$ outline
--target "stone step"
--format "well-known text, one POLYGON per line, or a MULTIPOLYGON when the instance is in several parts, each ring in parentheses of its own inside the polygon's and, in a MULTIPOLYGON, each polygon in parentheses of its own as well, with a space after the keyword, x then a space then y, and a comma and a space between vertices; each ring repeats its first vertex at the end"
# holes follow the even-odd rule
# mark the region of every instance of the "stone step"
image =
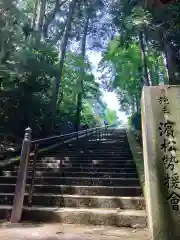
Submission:
MULTIPOLYGON (((94 167, 107 168, 111 167, 114 168, 118 168, 135 167, 135 163, 131 162, 119 163, 121 162, 116 163, 112 162, 111 164, 110 162, 108 163, 104 162, 100 163, 95 160, 96 161, 94 161, 90 163, 73 162, 64 162, 63 161, 62 166, 66 166, 81 167, 94 167)), ((58 167, 59 165, 58 161, 57 163, 37 163, 36 166, 37 168, 44 167, 58 167)), ((30 163, 28 166, 28 167, 32 167, 34 165, 30 163)), ((15 167, 18 168, 18 167, 19 166, 15 167)))
MULTIPOLYGON (((33 190, 34 193, 43 193, 62 194, 66 194, 70 195, 74 194, 79 195, 86 195, 105 196, 141 196, 142 192, 140 186, 83 186, 77 185, 79 186, 71 185, 39 185, 35 184, 33 190)), ((0 183, 0 192, 3 193, 14 193, 15 191, 15 184, 3 183, 5 184, 0 183)), ((26 191, 28 192, 29 185, 26 186, 26 191)))
MULTIPOLYGON (((110 137, 104 137, 101 139, 100 140, 102 140, 103 141, 99 141, 99 140, 99 136, 98 139, 98 143, 97 140, 97 136, 95 136, 90 138, 85 141, 85 139, 81 139, 81 141, 77 142, 72 142, 70 146, 72 147, 75 146, 80 146, 80 148, 82 144, 86 146, 87 146, 87 142, 89 146, 90 145, 94 145, 92 146, 101 145, 99 146, 109 145, 107 146, 112 145, 114 147, 119 146, 121 142, 121 147, 123 142, 123 144, 124 144, 128 142, 128 138, 123 136, 124 137, 119 137, 117 138, 116 136, 110 137), (110 141, 113 141, 111 144, 110 141)), ((67 144, 68 145, 69 147, 69 144, 67 144)))
POLYGON ((123 138, 119 138, 117 139, 116 137, 110 138, 105 138, 107 137, 100 138, 98 138, 96 137, 92 138, 87 141, 82 142, 82 141, 78 143, 72 145, 81 146, 81 145, 86 146, 97 146, 99 145, 101 147, 108 146, 109 148, 111 144, 113 147, 122 146, 128 145, 128 141, 127 138, 121 137, 123 138))
MULTIPOLYGON (((134 161, 132 160, 115 160, 115 161, 103 159, 100 160, 95 158, 90 160, 91 159, 87 160, 81 159, 80 158, 76 159, 67 159, 57 160, 59 159, 54 160, 47 158, 48 159, 37 160, 36 163, 37 167, 38 165, 39 164, 43 164, 58 163, 60 164, 61 160, 63 163, 82 164, 91 164, 96 163, 94 164, 98 163, 113 164, 132 164, 130 163, 134 164, 134 161)), ((33 164, 33 160, 30 160, 29 163, 29 165, 33 164)))
POLYGON ((86 158, 92 157, 103 158, 110 158, 114 159, 119 158, 123 159, 124 158, 132 158, 132 154, 131 153, 127 153, 113 154, 106 154, 105 152, 101 154, 99 153, 89 153, 83 152, 85 153, 81 152, 83 153, 80 152, 76 153, 68 153, 68 152, 63 154, 63 153, 59 152, 61 153, 55 153, 57 152, 51 153, 50 152, 46 154, 43 156, 48 157, 48 156, 51 157, 60 157, 67 156, 74 157, 78 157, 80 156, 86 158))
MULTIPOLYGON (((104 177, 108 177, 115 178, 119 177, 126 178, 137 178, 137 173, 124 173, 106 172, 64 172, 63 170, 61 171, 58 169, 55 170, 57 171, 36 171, 36 176, 40 176, 55 177, 62 177, 60 176, 69 177, 97 177, 95 178, 104 177)), ((17 176, 17 171, 3 171, 1 174, 1 176, 17 176)), ((28 176, 30 176, 32 175, 32 171, 28 171, 28 176)))
MULTIPOLYGON (((97 166, 89 167, 80 167, 82 166, 74 167, 69 167, 63 166, 62 171, 65 172, 98 172, 111 172, 122 173, 120 172, 129 173, 136 173, 136 169, 135 166, 126 167, 118 168, 113 168, 108 166, 102 167, 97 166)), ((58 167, 56 167, 50 166, 49 168, 41 167, 36 167, 36 171, 60 171, 59 165, 58 167)), ((32 171, 32 167, 28 167, 28 171, 32 171)), ((15 167, 13 168, 17 170, 20 167, 15 167)))
MULTIPOLYGON (((101 162, 109 164, 127 164, 133 163, 134 165, 134 160, 130 158, 128 159, 118 159, 118 158, 114 160, 115 159, 98 158, 96 157, 87 159, 79 156, 78 157, 74 158, 76 157, 70 158, 72 157, 61 157, 57 158, 49 157, 42 159, 37 159, 36 163, 38 164, 43 163, 54 163, 62 161, 65 162, 79 163, 83 164, 90 163, 94 161, 101 162)), ((33 162, 32 158, 29 162, 29 164, 32 164, 33 162)))
POLYGON ((116 148, 106 148, 108 147, 104 148, 89 148, 88 146, 86 147, 81 148, 81 147, 73 149, 69 148, 66 149, 61 147, 54 149, 54 151, 50 150, 52 151, 49 151, 55 153, 53 152, 68 153, 77 153, 82 151, 87 153, 91 153, 95 152, 101 154, 105 153, 103 152, 118 154, 127 153, 131 153, 131 151, 129 147, 121 147, 123 146, 116 148))
MULTIPOLYGON (((54 149, 56 151, 60 151, 64 153, 65 152, 78 152, 82 150, 85 151, 90 152, 88 151, 104 152, 102 151, 110 152, 114 152, 118 153, 126 151, 128 152, 132 152, 131 151, 129 147, 129 144, 123 145, 121 145, 114 147, 111 145, 110 147, 104 146, 106 147, 101 147, 100 145, 92 147, 88 144, 86 142, 85 146, 80 146, 82 145, 77 146, 69 147, 70 146, 66 147, 61 146, 54 149)), ((52 150, 51 151, 52 153, 52 150)))
POLYGON ((55 148, 55 150, 62 149, 62 151, 67 150, 72 150, 76 151, 80 149, 88 149, 86 150, 92 149, 96 149, 100 151, 103 149, 107 149, 121 151, 123 149, 130 149, 129 146, 129 142, 127 140, 123 140, 118 143, 107 143, 109 144, 103 143, 94 143, 90 141, 79 142, 79 145, 78 143, 76 144, 62 145, 55 148))
MULTIPOLYGON (((85 143, 88 143, 88 147, 90 145, 94 146, 99 145, 103 147, 106 145, 109 146, 111 145, 115 147, 120 145, 123 146, 128 143, 128 139, 125 137, 119 138, 115 137, 111 137, 107 138, 107 137, 100 138, 95 136, 96 137, 92 138, 87 141, 81 141, 82 144, 85 145, 85 143)), ((81 145, 80 142, 78 143, 72 145, 81 145)))
POLYGON ((64 156, 60 155, 62 156, 56 156, 51 155, 47 156, 43 158, 38 158, 37 161, 41 160, 42 161, 48 160, 49 159, 50 161, 57 160, 61 160, 59 159, 66 160, 64 159, 75 161, 75 160, 90 161, 95 159, 98 160, 104 160, 113 162, 120 161, 133 161, 133 157, 131 156, 124 157, 122 156, 113 157, 105 156, 106 155, 102 156, 95 156, 97 155, 92 156, 88 155, 90 156, 79 155, 73 156, 68 155, 64 156))
POLYGON ((66 152, 73 151, 77 152, 81 150, 88 151, 104 152, 102 151, 111 152, 122 152, 126 151, 131 152, 129 145, 129 143, 125 144, 120 144, 116 146, 113 145, 115 144, 111 144, 107 145, 107 144, 102 145, 98 144, 94 145, 87 143, 86 142, 83 146, 82 143, 78 146, 75 146, 66 148, 62 146, 58 147, 53 150, 58 151, 66 152))
MULTIPOLYGON (((97 137, 97 135, 92 136, 91 138, 89 138, 87 142, 91 143, 92 144, 98 144, 103 145, 108 144, 106 145, 113 144, 109 142, 112 141, 113 141, 115 145, 119 145, 120 141, 122 143, 127 142, 127 136, 118 136, 120 137, 114 136, 107 136, 100 138, 101 141, 98 141, 97 143, 97 139, 99 140, 99 136, 97 137)), ((77 142, 76 144, 78 144, 77 142)))
MULTIPOLYGON (((100 140, 99 142, 99 136, 95 135, 93 137, 93 135, 87 139, 79 139, 79 141, 70 143, 72 147, 73 146, 77 146, 81 144, 79 143, 87 143, 96 145, 97 144, 102 145, 107 144, 108 146, 110 141, 114 141, 114 144, 117 145, 121 142, 123 143, 128 141, 127 136, 118 136, 120 137, 114 136, 102 136, 104 137, 100 138, 101 142, 100 140), (97 141, 98 138, 98 143, 97 141)), ((67 145, 69 145, 68 143, 67 145)))
POLYGON ((56 150, 59 151, 59 150, 64 151, 78 151, 82 149, 87 150, 92 150, 101 151, 105 149, 107 152, 107 150, 114 151, 121 151, 125 149, 126 149, 130 150, 129 143, 123 141, 123 145, 122 143, 117 144, 111 143, 113 144, 97 143, 99 144, 95 143, 87 142, 82 142, 79 144, 69 146, 62 146, 64 145, 59 146, 54 149, 56 152, 56 150))
MULTIPOLYGON (((33 194, 32 201, 32 205, 38 206, 51 207, 64 207, 73 208, 71 207, 78 208, 111 208, 128 209, 132 209, 141 210, 145 209, 145 202, 143 197, 128 197, 106 196, 98 196, 72 195, 68 195, 46 194, 39 194, 35 193, 37 194, 33 194)), ((13 204, 14 194, 10 193, 11 194, 5 193, 0 193, 0 204, 7 205, 11 205, 13 204)), ((25 194, 24 205, 27 206, 28 204, 28 194, 25 194)))
MULTIPOLYGON (((139 184, 139 180, 136 178, 96 178, 78 177, 36 177, 35 180, 35 184, 42 184, 47 185, 60 184, 79 185, 87 185, 94 186, 92 185, 100 186, 98 185, 107 186, 138 186, 139 184)), ((15 184, 17 179, 16 176, 7 176, 9 177, 4 176, 0 176, 0 183, 13 183, 15 184)), ((27 177, 27 183, 29 183, 31 182, 31 178, 29 177, 27 177)))
MULTIPOLYGON (((53 207, 55 208, 35 207, 24 207, 22 218, 22 220, 26 220, 33 222, 33 221, 40 222, 58 222, 70 224, 75 224, 98 225, 104 225, 120 227, 132 227, 137 224, 139 228, 143 228, 147 226, 146 212, 143 210, 130 210, 108 209, 90 209, 84 208, 80 209, 76 208, 61 208, 53 207)), ((11 210, 11 206, 4 205, 0 207, 0 217, 2 218, 9 217, 11 210)))
POLYGON ((93 150, 89 149, 90 150, 84 149, 78 149, 78 151, 62 151, 62 149, 57 150, 59 151, 50 151, 45 154, 46 155, 52 155, 50 154, 57 155, 62 155, 60 154, 64 155, 66 154, 73 155, 82 154, 89 155, 93 155, 93 154, 102 156, 105 155, 111 155, 109 156, 116 155, 120 155, 124 156, 128 155, 132 155, 132 152, 130 150, 126 150, 119 152, 111 150, 106 150, 102 149, 102 151, 98 151, 97 149, 91 149, 93 150))
POLYGON ((83 158, 82 157, 85 159, 88 159, 93 157, 100 158, 105 158, 114 159, 121 158, 122 160, 124 159, 128 159, 128 158, 132 159, 132 154, 116 154, 118 155, 109 154, 109 155, 105 153, 104 154, 88 153, 87 154, 83 153, 77 153, 71 154, 65 153, 67 154, 56 153, 58 154, 54 153, 50 153, 46 154, 42 157, 40 158, 53 157, 51 158, 55 157, 53 158, 68 157, 75 158, 79 157, 83 158))

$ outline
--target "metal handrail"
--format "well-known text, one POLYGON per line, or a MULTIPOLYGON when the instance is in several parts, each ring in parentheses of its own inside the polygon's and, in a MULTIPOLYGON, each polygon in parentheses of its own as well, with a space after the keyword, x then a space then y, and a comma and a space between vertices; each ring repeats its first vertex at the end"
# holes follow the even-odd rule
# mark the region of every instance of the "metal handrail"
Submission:
MULTIPOLYGON (((90 132, 100 129, 104 129, 106 127, 103 126, 99 127, 88 129, 83 130, 76 132, 78 131, 66 134, 56 135, 58 136, 49 137, 41 139, 39 139, 31 141, 32 145, 34 143, 39 143, 44 142, 48 140, 57 139, 57 138, 66 137, 74 135, 76 136, 77 134, 80 135, 87 132, 87 133, 90 132)), ((113 125, 108 125, 107 127, 109 128, 109 127, 113 125)))
POLYGON ((39 144, 39 148, 47 147, 52 145, 56 143, 61 141, 60 145, 66 141, 67 141, 74 138, 74 140, 78 140, 78 138, 81 138, 84 134, 84 137, 89 136, 87 135, 94 133, 92 132, 96 132, 99 129, 104 129, 104 127, 97 127, 95 128, 87 129, 80 131, 67 134, 56 135, 56 136, 44 138, 42 139, 38 139, 31 141, 31 143, 32 149, 35 144, 39 144))
MULTIPOLYGON (((39 151, 39 145, 44 142, 46 142, 53 139, 54 140, 62 140, 60 139, 64 140, 60 142, 60 145, 63 145, 66 138, 67 141, 70 138, 76 137, 75 140, 77 140, 83 135, 86 137, 90 135, 87 133, 93 133, 98 130, 96 129, 98 128, 94 128, 92 129, 88 129, 77 132, 73 132, 73 133, 56 136, 48 138, 41 139, 32 141, 31 143, 34 148, 34 153, 32 165, 32 172, 29 189, 28 194, 28 206, 31 206, 32 204, 33 191, 35 182, 36 170, 36 162, 39 151)), ((62 160, 61 160, 59 166, 61 170, 62 167, 62 160)), ((99 128, 97 129, 101 129, 103 128, 99 128)))
POLYGON ((104 134, 105 132, 106 134, 107 127, 111 127, 109 126, 105 126, 101 127, 98 127, 90 129, 87 129, 77 132, 56 136, 51 137, 32 141, 31 138, 31 134, 32 130, 29 128, 26 129, 21 151, 20 161, 20 165, 18 173, 13 204, 11 215, 11 220, 9 220, 13 223, 18 223, 21 219, 22 212, 24 199, 25 190, 27 175, 28 165, 31 148, 34 147, 33 167, 31 180, 28 197, 28 205, 31 205, 32 201, 34 183, 35 183, 36 166, 36 162, 37 156, 39 152, 40 145, 44 143, 49 143, 46 145, 52 145, 52 141, 50 144, 49 140, 58 140, 62 138, 62 140, 60 144, 68 143, 71 141, 77 140, 83 137, 91 136, 89 135, 95 133, 96 133, 96 138, 97 142, 100 142, 101 140, 102 135, 103 131, 100 130, 104 130, 104 134))
MULTIPOLYGON (((76 140, 80 140, 78 139, 82 136, 86 137, 89 136, 89 132, 91 134, 96 133, 96 141, 99 143, 101 139, 103 133, 104 132, 100 130, 104 130, 105 133, 107 129, 107 126, 103 127, 98 127, 90 129, 86 129, 78 132, 75 132, 68 134, 61 135, 43 139, 36 140, 31 142, 32 145, 34 145, 34 153, 32 165, 33 166, 32 171, 31 179, 30 184, 28 196, 28 206, 31 206, 32 203, 33 191, 35 181, 36 169, 36 161, 39 151, 39 144, 46 141, 50 140, 55 139, 55 140, 63 138, 60 144, 60 145, 64 144, 64 139, 65 137, 67 141, 70 137, 76 137, 76 140)), ((62 160, 61 158, 59 166, 60 170, 62 170, 62 160)))

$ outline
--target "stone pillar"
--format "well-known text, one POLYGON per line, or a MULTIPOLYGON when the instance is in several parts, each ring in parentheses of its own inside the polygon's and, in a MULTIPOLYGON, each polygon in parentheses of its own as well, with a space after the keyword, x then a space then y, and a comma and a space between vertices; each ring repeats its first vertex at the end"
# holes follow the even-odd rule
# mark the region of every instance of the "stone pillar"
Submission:
POLYGON ((144 156, 145 178, 145 195, 147 204, 148 222, 151 236, 153 240, 175 240, 180 239, 180 86, 156 86, 152 87, 144 87, 143 89, 141 102, 142 116, 143 151, 144 156))
POLYGON ((20 221, 21 219, 22 212, 23 208, 24 197, 26 182, 27 172, 29 156, 30 151, 31 139, 31 130, 32 129, 28 128, 25 130, 25 134, 22 146, 21 152, 19 169, 17 179, 14 198, 12 210, 10 222, 12 223, 16 223, 20 221))

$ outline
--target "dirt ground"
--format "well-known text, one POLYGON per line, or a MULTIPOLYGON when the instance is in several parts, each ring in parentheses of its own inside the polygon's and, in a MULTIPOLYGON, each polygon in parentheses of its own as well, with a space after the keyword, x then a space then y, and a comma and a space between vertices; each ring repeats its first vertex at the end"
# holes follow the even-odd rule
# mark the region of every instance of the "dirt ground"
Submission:
POLYGON ((85 226, 61 224, 53 223, 55 224, 32 224, 28 223, 18 224, 2 223, 0 226, 0 239, 3 240, 43 240, 101 240, 148 240, 148 233, 147 229, 143 229, 133 228, 135 229, 127 228, 115 228, 104 226, 85 226))

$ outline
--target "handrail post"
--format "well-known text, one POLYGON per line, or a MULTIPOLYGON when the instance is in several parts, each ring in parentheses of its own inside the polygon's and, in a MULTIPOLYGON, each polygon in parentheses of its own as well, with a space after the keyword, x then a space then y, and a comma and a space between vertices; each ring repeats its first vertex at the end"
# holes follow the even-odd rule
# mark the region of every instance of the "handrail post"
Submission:
POLYGON ((31 182, 29 187, 28 202, 28 206, 31 206, 32 202, 33 192, 34 185, 36 172, 36 162, 38 154, 39 148, 39 144, 35 144, 34 154, 33 163, 33 167, 32 171, 31 182))
POLYGON ((31 128, 27 128, 25 131, 24 139, 22 145, 21 153, 20 158, 20 163, 19 168, 16 185, 15 189, 15 193, 13 203, 10 222, 12 223, 16 223, 20 221, 21 219, 22 212, 23 208, 24 197, 26 181, 27 172, 29 156, 30 152, 31 140, 31 128))

